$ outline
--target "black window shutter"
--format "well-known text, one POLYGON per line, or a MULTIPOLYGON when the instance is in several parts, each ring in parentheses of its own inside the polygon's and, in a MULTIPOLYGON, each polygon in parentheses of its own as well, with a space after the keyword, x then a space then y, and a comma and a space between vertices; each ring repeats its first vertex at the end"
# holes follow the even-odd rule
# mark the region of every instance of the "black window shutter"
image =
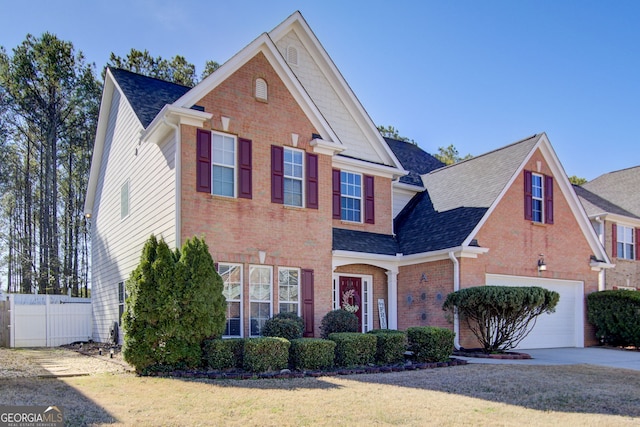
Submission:
POLYGON ((524 216, 525 220, 533 220, 532 192, 532 172, 525 169, 524 174, 524 216))
POLYGON ((371 224, 375 224, 375 203, 374 178, 373 176, 365 175, 364 178, 364 187, 365 200, 364 207, 365 205, 364 213, 365 223, 371 224))
POLYGON ((613 223, 615 224, 612 224, 612 258, 617 258, 617 224, 613 223))
POLYGON ((337 169, 332 169, 332 215, 333 219, 341 219, 341 182, 340 184, 341 172, 337 169))
POLYGON ((307 188, 307 208, 318 209, 319 204, 318 197, 318 157, 316 154, 306 153, 307 173, 307 180, 306 184, 307 188))
POLYGON ((272 203, 284 204, 284 147, 272 145, 271 152, 271 185, 272 203))
POLYGON ((240 138, 238 139, 239 151, 239 174, 238 197, 241 198, 252 199, 252 141, 247 139, 240 138))
POLYGON ((304 330, 303 337, 313 337, 314 333, 314 270, 310 269, 302 269, 301 274, 301 284, 302 308, 301 312, 304 320, 304 330))
POLYGON ((550 224, 554 224, 554 215, 553 192, 553 176, 545 176, 545 184, 544 188, 545 194, 544 193, 545 201, 545 223, 550 224))
POLYGON ((206 192, 211 193, 211 188, 212 182, 211 175, 212 171, 211 160, 211 132, 203 129, 197 129, 196 152, 196 159, 197 163, 196 168, 196 190, 199 192, 206 192))

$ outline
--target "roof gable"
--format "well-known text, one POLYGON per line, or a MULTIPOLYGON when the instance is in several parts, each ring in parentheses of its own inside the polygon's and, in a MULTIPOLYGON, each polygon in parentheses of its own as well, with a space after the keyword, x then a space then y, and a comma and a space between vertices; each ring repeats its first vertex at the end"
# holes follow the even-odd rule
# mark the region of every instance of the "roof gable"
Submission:
POLYGON ((435 170, 447 166, 427 152, 423 150, 416 144, 391 138, 385 137, 384 139, 400 162, 405 170, 409 170, 409 174, 400 178, 399 181, 406 184, 422 187, 423 185, 421 175, 426 174, 435 170))
POLYGON ((583 188, 593 194, 597 195, 615 205, 636 216, 640 216, 640 186, 640 166, 637 166, 604 174, 582 185, 583 188))
POLYGON ((109 68, 115 82, 131 106, 144 128, 147 128, 165 105, 173 103, 191 89, 189 87, 134 73, 126 70, 114 68, 109 68))
POLYGON ((626 210, 604 198, 578 185, 574 185, 573 187, 587 213, 590 217, 607 214, 612 214, 630 217, 631 218, 640 219, 638 216, 626 210))

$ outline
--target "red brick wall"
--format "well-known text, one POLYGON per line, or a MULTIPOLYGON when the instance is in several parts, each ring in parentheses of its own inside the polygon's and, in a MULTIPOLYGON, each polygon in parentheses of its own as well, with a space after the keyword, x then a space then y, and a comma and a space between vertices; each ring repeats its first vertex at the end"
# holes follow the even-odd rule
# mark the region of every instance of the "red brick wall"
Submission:
MULTIPOLYGON (((391 194, 392 196, 392 188, 391 179, 376 176, 374 184, 375 196, 374 202, 375 218, 375 224, 370 224, 364 223, 364 216, 363 223, 356 223, 339 220, 333 220, 333 226, 337 228, 341 228, 383 234, 392 234, 393 230, 392 223, 393 216, 391 194)), ((361 214, 364 215, 364 209, 361 214)), ((364 200, 362 205, 364 208, 364 200)))
MULTIPOLYGON (((615 264, 615 268, 606 270, 605 275, 606 290, 611 290, 620 287, 635 287, 640 290, 640 261, 612 257, 613 239, 612 229, 613 223, 609 221, 605 221, 605 250, 610 258, 611 262, 615 264)), ((635 251, 640 248, 640 244, 636 241, 635 251)))
POLYGON ((442 306, 447 295, 453 291, 453 263, 449 260, 441 260, 433 262, 400 267, 398 277, 398 330, 404 330, 412 326, 435 326, 453 329, 453 324, 448 321, 442 306))
POLYGON ((273 313, 277 313, 277 279, 275 266, 314 269, 315 329, 318 336, 321 316, 331 309, 331 258, 332 236, 331 195, 331 157, 319 154, 319 209, 294 208, 271 203, 271 145, 291 146, 291 133, 299 134, 298 148, 312 153, 309 142, 315 129, 263 55, 259 54, 212 91, 196 103, 212 114, 211 129, 222 131, 221 116, 230 117, 229 133, 252 140, 252 167, 253 199, 234 199, 196 192, 195 128, 182 126, 181 237, 183 241, 193 235, 204 236, 216 261, 240 263, 244 264, 244 316, 245 336, 248 336, 249 299, 248 282, 249 264, 259 264, 258 251, 266 251, 265 265, 274 266, 273 313), (256 101, 253 95, 254 80, 259 77, 268 83, 268 102, 256 101))
MULTIPOLYGON (((557 177, 554 181, 554 224, 537 224, 524 219, 524 179, 521 173, 476 236, 480 246, 489 248, 489 252, 474 259, 465 257, 460 261, 461 269, 461 288, 485 284, 485 274, 495 274, 512 275, 583 281, 585 295, 598 290, 598 273, 591 270, 589 263, 593 253, 557 183, 557 177), (537 265, 539 254, 543 254, 548 270, 538 274, 537 265)), ((553 175, 539 151, 534 154, 524 169, 548 175, 553 175), (541 170, 537 170, 537 161, 541 162, 541 170)), ((585 345, 596 345, 593 328, 587 323, 585 306, 585 345)), ((461 345, 467 347, 475 346, 469 341, 469 334, 461 333, 461 345)))

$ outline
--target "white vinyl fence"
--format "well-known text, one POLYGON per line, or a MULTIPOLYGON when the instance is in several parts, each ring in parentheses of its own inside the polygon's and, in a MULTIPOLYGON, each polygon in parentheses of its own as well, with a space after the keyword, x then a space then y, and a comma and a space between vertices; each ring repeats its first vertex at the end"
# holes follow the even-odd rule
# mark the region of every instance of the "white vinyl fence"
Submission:
POLYGON ((92 334, 92 307, 90 298, 74 298, 57 295, 31 295, 16 294, 8 295, 9 307, 9 347, 54 347, 80 341, 88 341, 92 334))

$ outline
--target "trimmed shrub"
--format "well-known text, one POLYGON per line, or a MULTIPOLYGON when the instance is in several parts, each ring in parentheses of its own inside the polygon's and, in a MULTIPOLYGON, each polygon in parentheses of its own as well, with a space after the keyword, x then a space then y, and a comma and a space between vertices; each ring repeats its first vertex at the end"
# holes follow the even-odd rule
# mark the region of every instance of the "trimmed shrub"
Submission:
POLYGON ((303 323, 291 318, 277 317, 277 315, 267 320, 266 320, 261 330, 262 336, 269 337, 279 337, 291 340, 302 338, 304 327, 303 323))
POLYGON ((404 331, 385 329, 378 329, 367 332, 376 336, 376 352, 375 359, 376 363, 382 365, 399 363, 404 361, 404 354, 407 349, 407 337, 404 331))
POLYGON ((331 368, 334 364, 336 343, 334 341, 316 338, 301 338, 291 340, 290 355, 290 364, 293 369, 300 370, 315 370, 331 368))
POLYGON ((242 368, 243 362, 244 339, 239 338, 233 339, 208 339, 203 342, 203 364, 205 368, 217 370, 227 370, 235 368, 242 368))
POLYGON ((328 338, 336 343, 335 352, 335 365, 342 367, 348 367, 366 365, 374 363, 376 351, 376 339, 375 335, 350 332, 342 332, 338 333, 331 333, 328 338))
POLYGON ((245 340, 244 345, 244 355, 243 366, 245 370, 252 372, 259 372, 278 371, 288 367, 289 351, 290 343, 287 339, 276 337, 261 337, 259 338, 250 338, 245 340))
POLYGON ((443 309, 453 315, 456 309, 461 321, 465 323, 477 339, 486 353, 501 352, 516 347, 532 330, 536 317, 544 313, 553 313, 560 297, 557 292, 538 287, 479 286, 459 290, 448 295, 443 305, 443 309))
POLYGON ((629 290, 609 290, 605 291, 592 293, 587 296, 587 309, 588 319, 596 328, 596 336, 604 343, 616 346, 631 346, 640 347, 640 292, 629 290))
POLYGON ((337 309, 327 313, 322 319, 320 328, 321 332, 321 337, 325 339, 329 338, 329 335, 333 333, 348 332, 358 332, 358 318, 355 314, 342 309, 337 309))
POLYGON ((222 280, 215 270, 213 261, 206 243, 198 238, 187 240, 181 250, 172 252, 163 239, 159 241, 152 235, 144 245, 139 265, 132 273, 126 285, 128 296, 123 317, 124 342, 123 353, 125 360, 133 366, 138 373, 143 373, 151 369, 155 371, 199 367, 202 361, 202 341, 208 337, 220 337, 225 323, 225 300, 222 294, 222 280))
POLYGON ((454 350, 454 341, 455 333, 449 329, 437 327, 411 327, 407 329, 408 346, 409 350, 413 352, 417 362, 443 362, 448 361, 454 350))

